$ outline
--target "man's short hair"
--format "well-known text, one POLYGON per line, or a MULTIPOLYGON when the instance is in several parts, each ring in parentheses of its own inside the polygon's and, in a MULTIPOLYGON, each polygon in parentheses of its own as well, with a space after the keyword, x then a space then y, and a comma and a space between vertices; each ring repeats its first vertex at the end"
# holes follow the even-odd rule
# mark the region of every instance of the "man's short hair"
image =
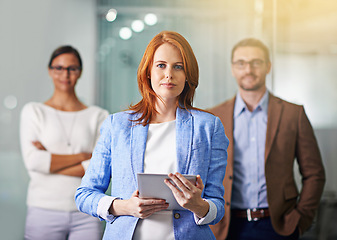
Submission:
POLYGON ((269 51, 268 47, 261 41, 257 39, 253 38, 248 38, 244 39, 239 42, 233 47, 231 55, 231 61, 233 60, 234 52, 235 52, 237 48, 242 47, 256 47, 261 49, 264 53, 266 62, 268 63, 270 62, 269 51))

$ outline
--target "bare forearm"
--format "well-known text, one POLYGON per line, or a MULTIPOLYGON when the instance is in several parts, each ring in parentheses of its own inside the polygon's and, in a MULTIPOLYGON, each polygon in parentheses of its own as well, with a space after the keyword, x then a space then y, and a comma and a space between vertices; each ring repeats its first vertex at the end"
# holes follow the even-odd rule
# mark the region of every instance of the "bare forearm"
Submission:
POLYGON ((109 209, 109 213, 114 215, 115 216, 129 215, 128 211, 127 210, 127 200, 115 199, 117 200, 114 200, 109 209))
POLYGON ((51 162, 50 171, 52 173, 60 172, 59 171, 67 169, 67 168, 75 166, 79 164, 83 161, 87 160, 91 158, 91 153, 81 153, 77 154, 69 155, 64 155, 52 154, 51 158, 51 162))
POLYGON ((81 163, 67 168, 65 168, 59 171, 55 172, 56 174, 60 174, 70 176, 79 177, 83 177, 83 176, 85 172, 83 167, 81 163))
POLYGON ((194 207, 193 212, 200 218, 204 218, 207 214, 209 211, 209 203, 206 201, 202 200, 199 205, 194 207))

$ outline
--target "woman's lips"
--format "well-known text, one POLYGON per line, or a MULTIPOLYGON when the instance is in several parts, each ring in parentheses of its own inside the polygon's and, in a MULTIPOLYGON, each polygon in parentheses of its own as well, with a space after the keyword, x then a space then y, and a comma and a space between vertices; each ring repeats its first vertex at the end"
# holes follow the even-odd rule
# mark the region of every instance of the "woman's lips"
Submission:
POLYGON ((171 83, 162 83, 161 85, 168 88, 171 88, 175 86, 175 84, 171 83))
POLYGON ((66 80, 64 81, 58 81, 62 84, 66 84, 69 85, 70 83, 70 81, 66 80))

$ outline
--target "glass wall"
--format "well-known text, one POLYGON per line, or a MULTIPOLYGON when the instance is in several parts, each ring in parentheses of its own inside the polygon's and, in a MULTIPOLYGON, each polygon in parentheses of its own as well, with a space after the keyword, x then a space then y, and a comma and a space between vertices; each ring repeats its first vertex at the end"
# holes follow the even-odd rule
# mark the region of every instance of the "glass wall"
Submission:
MULTIPOLYGON (((198 60, 200 68, 200 84, 197 91, 195 105, 204 108, 209 107, 233 95, 237 85, 232 81, 229 62, 231 47, 238 39, 248 36, 254 36, 263 37, 261 15, 263 13, 256 13, 254 1, 236 1, 235 5, 232 1, 200 1, 141 1, 138 5, 134 2, 101 1, 99 7, 99 42, 97 59, 102 92, 100 102, 113 112, 123 109, 133 102, 139 101, 136 79, 136 73, 138 65, 146 46, 153 36, 163 30, 172 30, 181 33, 190 43, 198 60), (124 41, 119 35, 119 31, 125 27, 131 28, 134 20, 144 20, 148 13, 156 14, 157 23, 153 25, 144 24, 144 30, 140 32, 132 31, 132 36, 124 41), (117 9, 117 19, 111 23, 106 20, 106 15, 110 8, 117 9), (252 28, 251 24, 252 20, 257 22, 252 28)), ((272 34, 268 34, 264 39, 270 40, 272 34)))

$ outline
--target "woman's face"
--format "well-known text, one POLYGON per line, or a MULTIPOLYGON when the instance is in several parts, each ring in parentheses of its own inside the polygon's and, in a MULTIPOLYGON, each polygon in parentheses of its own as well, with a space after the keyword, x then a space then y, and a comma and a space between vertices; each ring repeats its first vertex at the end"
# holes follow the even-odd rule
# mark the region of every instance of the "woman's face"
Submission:
POLYGON ((51 66, 50 68, 49 66, 49 74, 51 78, 52 78, 54 83, 55 89, 59 90, 64 91, 74 90, 74 88, 78 79, 81 75, 81 71, 78 59, 77 58, 74 54, 70 53, 65 53, 60 55, 53 59, 51 66))
POLYGON ((151 76, 150 76, 152 88, 156 94, 162 98, 167 103, 171 101, 175 102, 184 89, 186 78, 182 57, 179 50, 174 46, 168 43, 164 43, 157 49, 154 55, 153 64, 150 72, 151 76))

